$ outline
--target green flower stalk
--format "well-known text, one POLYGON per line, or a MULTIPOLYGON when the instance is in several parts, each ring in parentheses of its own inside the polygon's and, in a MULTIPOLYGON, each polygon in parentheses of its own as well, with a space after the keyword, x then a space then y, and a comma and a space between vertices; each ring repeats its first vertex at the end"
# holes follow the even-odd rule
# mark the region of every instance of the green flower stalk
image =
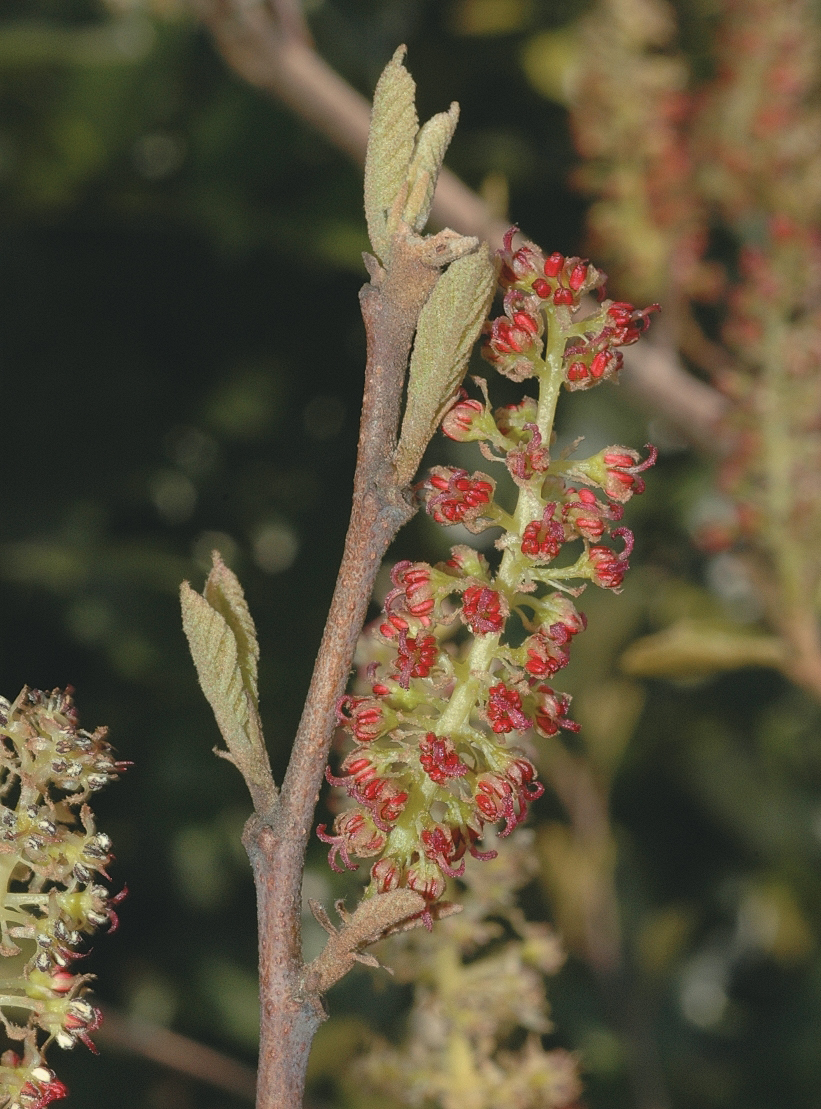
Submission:
POLYGON ((506 468, 517 488, 516 505, 499 504, 491 475, 437 466, 417 489, 430 516, 444 526, 460 524, 473 533, 500 527, 498 566, 470 547, 457 545, 446 562, 434 566, 403 561, 394 566, 381 624, 371 632, 375 652, 389 661, 369 666, 371 696, 344 695, 337 707, 338 722, 358 744, 343 760, 341 775, 325 774, 333 785, 343 787, 356 804, 337 816, 330 834, 322 824, 317 833, 330 847, 330 866, 356 868, 351 857, 372 858, 370 894, 408 887, 425 898, 427 921, 449 878, 463 875, 466 853, 488 859, 479 846, 486 826, 503 825, 500 834, 506 837, 526 816, 529 804, 544 792, 529 756, 508 740, 536 735, 546 739, 579 727, 567 716, 570 698, 547 683, 568 663, 570 644, 587 623, 573 602, 588 582, 618 592, 627 569, 634 536, 620 522, 625 501, 645 488, 641 474, 656 460, 653 447, 643 462, 636 451, 616 445, 584 460, 551 452, 555 410, 561 388, 586 389, 615 378, 623 360, 619 348, 639 339, 657 305, 638 311, 628 304, 604 299, 591 315, 580 314, 584 296, 604 292, 605 275, 585 261, 555 253, 546 257, 530 242, 514 250, 512 228, 499 255, 499 284, 504 296, 504 314, 485 326, 484 357, 504 375, 518 382, 532 381, 538 394, 493 412, 482 380, 483 401, 462 395, 444 416, 442 431, 456 441, 478 441, 487 461, 506 468), (464 641, 460 649, 446 641, 456 626, 464 641))
POLYGON ((22 1045, 22 1054, 8 1049, 0 1058, 0 1108, 5 1109, 40 1109, 68 1093, 43 1059, 52 1040, 63 1048, 72 1048, 79 1040, 95 1051, 90 1035, 99 1026, 102 1014, 85 999, 90 975, 72 973, 72 962, 84 954, 84 938, 106 924, 112 932, 118 923, 115 907, 126 891, 114 896, 98 881, 112 861, 110 837, 97 831, 88 799, 109 781, 116 779, 129 764, 117 761, 101 727, 93 733, 81 730, 70 693, 56 690, 49 694, 25 688, 13 704, 0 697, 0 870, 2 886, 0 918, 0 953, 7 961, 0 973, 0 1018, 9 1039, 22 1045))

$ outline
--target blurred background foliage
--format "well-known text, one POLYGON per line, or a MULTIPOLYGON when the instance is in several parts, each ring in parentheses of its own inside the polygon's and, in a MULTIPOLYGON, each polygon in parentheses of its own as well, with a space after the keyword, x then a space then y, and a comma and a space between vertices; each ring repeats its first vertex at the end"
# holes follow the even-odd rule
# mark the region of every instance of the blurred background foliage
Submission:
MULTIPOLYGON (((359 170, 303 124, 230 73, 201 29, 169 0, 105 8, 95 0, 7 0, 0 15, 0 342, 4 411, 0 586, 3 598, 2 691, 73 684, 84 724, 108 723, 117 750, 135 766, 98 801, 99 825, 112 833, 118 858, 113 880, 130 888, 118 935, 98 942, 89 963, 103 1001, 253 1063, 256 1041, 254 890, 238 837, 250 804, 238 775, 210 754, 217 735, 185 649, 175 596, 182 577, 199 587, 215 546, 243 580, 260 632, 263 715, 277 778, 282 777, 331 593, 346 526, 364 360, 364 335, 356 303, 366 242, 359 170)), ((821 734, 821 708, 767 668, 638 683, 621 672, 618 658, 636 638, 685 618, 715 618, 752 628, 760 616, 755 594, 728 555, 699 553, 689 538, 713 505, 711 467, 671 432, 611 388, 565 399, 559 422, 563 440, 584 434, 590 447, 658 441, 662 458, 627 519, 638 535, 637 557, 623 596, 585 596, 590 629, 579 639, 567 678, 595 781, 610 800, 613 831, 596 859, 562 839, 562 807, 547 796, 533 808, 544 881, 530 892, 529 912, 551 914, 572 952, 579 926, 578 889, 602 867, 616 877, 630 987, 657 1044, 673 1106, 697 1109, 816 1109, 821 1087, 821 734)), ((305 6, 320 54, 366 95, 398 42, 407 41, 423 119, 458 99, 463 116, 448 158, 451 167, 549 251, 582 251, 586 202, 569 184, 576 161, 560 83, 574 23, 589 6, 581 0, 311 0, 305 6)), ((627 1031, 586 960, 574 954, 551 987, 557 1043, 581 1051, 590 1109, 630 1106, 627 1031)), ((399 1035, 408 990, 363 970, 335 988, 310 1070, 313 1106, 371 1109, 375 1104, 341 1073, 375 1027, 399 1035)), ((52 1060, 79 1107, 227 1107, 244 1103, 111 1048, 94 1060, 79 1050, 52 1060)), ((708 74, 717 3, 678 0, 684 44, 696 74, 708 74)), ((453 538, 419 518, 397 540, 394 557, 439 559, 453 538)), ((310 895, 327 901, 353 891, 355 879, 330 874, 317 842, 307 878, 310 895)), ((475 467, 470 448, 436 445, 430 457, 475 467)), ((305 944, 313 954, 322 938, 309 920, 305 944)))

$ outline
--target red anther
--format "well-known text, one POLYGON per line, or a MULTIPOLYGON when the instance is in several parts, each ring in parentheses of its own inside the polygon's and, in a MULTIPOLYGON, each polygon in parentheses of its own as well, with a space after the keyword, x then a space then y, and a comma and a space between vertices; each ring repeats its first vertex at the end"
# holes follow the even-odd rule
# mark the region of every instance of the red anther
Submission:
POLYGON ((546 299, 550 297, 552 290, 550 284, 543 278, 537 278, 533 283, 533 291, 542 299, 546 299))
POLYGON ((585 263, 578 263, 573 269, 568 279, 568 283, 571 289, 578 291, 584 285, 588 272, 588 265, 585 263))
POLYGON ((569 288, 556 288, 553 298, 555 305, 572 305, 574 301, 573 293, 569 288))
POLYGON ((523 311, 518 311, 513 314, 513 321, 520 327, 534 335, 538 333, 538 322, 529 314, 523 311))
POLYGON ((402 871, 396 860, 389 857, 385 857, 377 861, 371 869, 371 877, 380 893, 388 892, 399 887, 402 877, 402 871))
POLYGON ((566 258, 558 252, 554 252, 544 261, 544 272, 547 277, 555 278, 559 273, 563 266, 566 258))
POLYGON ((557 693, 550 687, 546 685, 540 685, 534 690, 537 696, 534 720, 537 730, 548 737, 556 734, 560 728, 576 732, 581 728, 579 724, 567 718, 567 713, 570 703, 570 698, 567 694, 557 693))
POLYGON ((573 381, 583 380, 588 377, 588 368, 584 362, 577 361, 570 364, 567 373, 568 380, 573 381))
POLYGON ((606 350, 602 350, 593 358, 590 364, 590 373, 593 378, 598 379, 602 377, 610 364, 611 358, 610 352, 606 350))

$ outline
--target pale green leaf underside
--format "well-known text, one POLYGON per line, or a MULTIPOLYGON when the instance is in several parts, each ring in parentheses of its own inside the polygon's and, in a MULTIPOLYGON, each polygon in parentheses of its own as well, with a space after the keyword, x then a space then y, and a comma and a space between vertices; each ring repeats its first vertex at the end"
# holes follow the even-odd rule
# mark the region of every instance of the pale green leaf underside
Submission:
POLYGON ((255 626, 241 586, 237 577, 224 563, 216 550, 212 555, 213 566, 205 585, 203 596, 210 606, 220 613, 233 633, 236 643, 237 659, 242 675, 243 683, 256 708, 258 704, 258 667, 259 649, 255 626))
POLYGON ((495 281, 494 270, 485 250, 481 248, 474 253, 454 261, 438 280, 420 315, 409 371, 407 404, 395 460, 398 480, 406 482, 411 479, 445 409, 452 400, 464 377, 471 351, 486 317, 493 294, 495 281))
POLYGON ((204 597, 194 591, 186 581, 181 588, 183 625, 202 689, 213 711, 221 733, 235 761, 245 762, 249 753, 249 696, 238 659, 237 640, 227 621, 204 597))
POLYGON ((375 89, 365 167, 365 207, 369 236, 374 251, 384 262, 389 252, 390 241, 387 229, 387 213, 405 186, 418 128, 418 119, 415 107, 415 82, 402 64, 406 48, 400 46, 381 76, 375 89))

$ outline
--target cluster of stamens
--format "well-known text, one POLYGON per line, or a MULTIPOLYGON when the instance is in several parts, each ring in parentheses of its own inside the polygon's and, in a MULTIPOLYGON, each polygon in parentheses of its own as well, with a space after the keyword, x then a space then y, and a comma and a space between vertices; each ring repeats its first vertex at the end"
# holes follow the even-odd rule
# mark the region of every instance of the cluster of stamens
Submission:
POLYGON ((100 1012, 84 998, 91 975, 72 973, 71 964, 83 954, 83 938, 107 923, 112 932, 118 923, 115 907, 126 891, 112 897, 97 876, 105 877, 112 858, 110 837, 96 831, 88 797, 126 769, 127 763, 116 760, 102 728, 91 734, 79 728, 71 693, 56 690, 49 694, 26 688, 13 704, 0 697, 0 869, 2 884, 0 919, 0 954, 13 961, 14 971, 0 980, 0 1019, 10 1040, 22 1044, 22 1053, 9 1049, 0 1056, 0 1106, 4 1109, 39 1109, 67 1095, 66 1089, 42 1059, 49 1042, 71 1049, 79 1040, 95 1051, 91 1036, 100 1023, 100 1012), (8 1012, 29 1014, 23 1026, 10 1018, 8 1012))

